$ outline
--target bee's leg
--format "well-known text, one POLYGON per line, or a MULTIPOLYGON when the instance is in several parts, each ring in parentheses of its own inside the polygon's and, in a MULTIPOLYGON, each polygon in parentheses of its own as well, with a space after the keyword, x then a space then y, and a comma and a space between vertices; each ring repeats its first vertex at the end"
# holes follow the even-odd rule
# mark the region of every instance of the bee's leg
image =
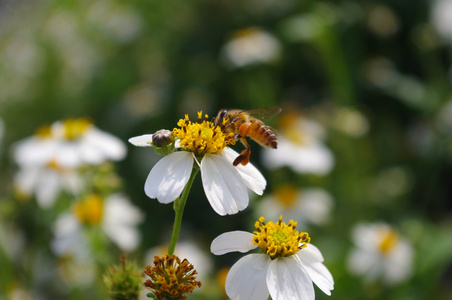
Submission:
POLYGON ((248 134, 250 130, 252 123, 250 122, 244 122, 244 124, 243 122, 239 128, 239 133, 240 137, 246 137, 248 134))
POLYGON ((240 163, 243 165, 245 165, 249 163, 250 159, 250 153, 251 155, 250 147, 245 138, 242 137, 240 140, 241 140, 242 144, 244 144, 246 148, 247 149, 242 150, 239 156, 233 161, 233 165, 236 166, 240 163))

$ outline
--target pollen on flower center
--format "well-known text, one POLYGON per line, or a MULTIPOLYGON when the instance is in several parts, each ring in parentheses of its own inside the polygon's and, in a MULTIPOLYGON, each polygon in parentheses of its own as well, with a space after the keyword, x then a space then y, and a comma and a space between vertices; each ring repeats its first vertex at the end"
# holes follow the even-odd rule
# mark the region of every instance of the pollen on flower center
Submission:
POLYGON ((71 118, 73 119, 68 119, 63 122, 64 132, 64 137, 69 140, 74 140, 80 138, 92 124, 90 121, 85 118, 71 118))
POLYGON ((273 259, 279 257, 284 257, 293 255, 303 248, 305 248, 310 241, 309 233, 303 232, 298 232, 296 229, 297 223, 290 219, 289 224, 282 222, 282 216, 280 216, 279 221, 275 223, 271 221, 266 224, 263 216, 255 224, 257 231, 254 231, 255 235, 251 241, 258 246, 273 259))
POLYGON ((194 288, 201 286, 201 282, 195 280, 197 272, 191 264, 185 258, 182 262, 180 258, 174 255, 167 255, 163 257, 154 256, 154 266, 147 265, 145 273, 151 278, 144 282, 145 287, 149 288, 157 299, 187 299, 184 294, 193 292, 194 288))
POLYGON ((95 194, 92 194, 88 196, 79 200, 74 204, 73 209, 74 213, 81 223, 85 224, 96 225, 100 224, 103 214, 103 200, 100 196, 95 194))
POLYGON ((281 186, 275 190, 275 194, 276 198, 283 206, 288 208, 292 207, 295 203, 297 199, 298 193, 298 189, 293 186, 287 185, 283 185, 285 186, 281 186))
POLYGON ((382 231, 382 238, 379 244, 379 249, 382 254, 386 254, 390 252, 393 249, 399 238, 398 234, 397 234, 393 229, 389 228, 386 230, 382 231))
POLYGON ((212 122, 208 121, 208 114, 202 121, 202 112, 198 112, 198 119, 196 123, 192 123, 186 114, 184 119, 180 119, 177 125, 181 128, 173 128, 173 134, 180 139, 180 146, 186 150, 194 153, 196 157, 201 157, 207 154, 214 153, 222 153, 223 148, 230 144, 235 144, 235 140, 232 133, 224 133, 219 126, 215 126, 212 122))
POLYGON ((52 137, 52 133, 51 128, 50 126, 43 126, 39 128, 38 129, 35 135, 41 139, 45 139, 50 138, 52 137))

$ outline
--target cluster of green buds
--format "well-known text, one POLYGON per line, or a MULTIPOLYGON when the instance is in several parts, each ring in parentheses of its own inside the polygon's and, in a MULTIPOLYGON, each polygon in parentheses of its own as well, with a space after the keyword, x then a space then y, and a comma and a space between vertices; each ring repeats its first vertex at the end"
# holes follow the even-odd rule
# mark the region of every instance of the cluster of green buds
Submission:
POLYGON ((137 266, 133 264, 126 261, 126 256, 122 254, 121 259, 121 266, 114 266, 110 268, 104 277, 104 282, 106 286, 109 295, 112 300, 137 300, 141 291, 143 287, 142 281, 143 277, 143 272, 138 270, 137 266))

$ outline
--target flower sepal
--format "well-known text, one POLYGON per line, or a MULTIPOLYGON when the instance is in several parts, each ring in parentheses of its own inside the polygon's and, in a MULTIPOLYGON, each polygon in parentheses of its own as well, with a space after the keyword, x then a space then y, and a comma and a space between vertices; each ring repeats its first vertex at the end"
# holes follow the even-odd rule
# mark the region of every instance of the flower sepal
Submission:
POLYGON ((129 141, 132 144, 139 147, 153 147, 156 152, 157 153, 165 156, 173 153, 176 148, 176 138, 171 131, 165 129, 161 129, 153 134, 147 134, 130 138, 129 141))
POLYGON ((175 142, 176 138, 174 136, 171 131, 163 129, 158 131, 152 135, 152 140, 151 144, 154 149, 157 153, 165 156, 172 153, 174 151, 175 147, 175 142))

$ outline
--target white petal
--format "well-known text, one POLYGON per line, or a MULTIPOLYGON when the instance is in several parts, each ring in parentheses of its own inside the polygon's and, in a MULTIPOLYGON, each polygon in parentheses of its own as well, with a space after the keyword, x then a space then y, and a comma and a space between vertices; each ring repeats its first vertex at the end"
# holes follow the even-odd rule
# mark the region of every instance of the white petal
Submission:
POLYGON ((130 138, 128 141, 132 144, 139 147, 150 147, 152 142, 152 135, 154 134, 144 134, 146 135, 142 135, 130 138))
POLYGON ((58 171, 50 170, 43 170, 40 177, 38 181, 38 185, 36 187, 36 197, 37 201, 41 208, 48 208, 53 205, 62 188, 62 178, 63 174, 59 173, 58 171))
POLYGON ((83 162, 82 160, 80 151, 78 143, 68 142, 62 142, 59 146, 55 154, 55 159, 56 163, 64 168, 75 168, 81 166, 83 162))
POLYGON ((405 240, 401 238, 394 247, 391 252, 386 254, 384 263, 385 267, 383 276, 386 283, 390 284, 394 284, 402 281, 410 277, 412 272, 412 268, 413 250, 412 246, 405 240))
POLYGON ((382 261, 378 254, 374 252, 363 251, 362 249, 356 249, 352 250, 348 257, 347 262, 347 266, 351 273, 357 275, 364 277, 364 280, 369 282, 375 280, 384 270, 384 261, 382 261))
POLYGON ((324 260, 323 256, 320 251, 317 247, 309 243, 308 242, 307 247, 306 247, 301 250, 299 250, 303 252, 298 252, 298 254, 302 255, 304 260, 312 262, 323 262, 324 260))
POLYGON ((211 154, 213 155, 206 155, 201 162, 201 174, 204 190, 207 198, 212 207, 219 215, 234 214, 248 207, 249 199, 245 184, 243 182, 241 177, 236 169, 221 155, 211 154))
POLYGON ((295 202, 295 206, 294 213, 299 215, 299 220, 305 220, 310 223, 320 225, 328 221, 331 211, 333 207, 333 200, 330 194, 324 190, 316 188, 307 188, 297 195, 297 200, 293 202, 295 202))
POLYGON ((249 251, 257 247, 252 241, 254 234, 248 232, 242 231, 232 231, 234 232, 229 232, 221 234, 212 241, 211 246, 211 252, 216 255, 221 255, 227 253, 236 251, 244 253, 249 251))
POLYGON ((331 295, 330 291, 334 289, 334 281, 332 276, 328 269, 320 262, 318 256, 320 252, 314 245, 308 244, 309 247, 302 249, 293 257, 299 261, 302 267, 308 274, 312 281, 327 295, 331 295), (303 251, 307 249, 309 251, 303 251))
POLYGON ((37 184, 38 186, 39 179, 42 173, 42 168, 38 167, 27 167, 18 170, 14 177, 14 182, 17 187, 20 191, 22 193, 28 196, 32 194, 36 188, 37 184))
POLYGON ((225 286, 227 295, 232 299, 237 300, 267 300, 269 293, 266 284, 266 276, 268 265, 270 264, 271 260, 268 255, 260 254, 249 254, 242 258, 236 263, 232 267, 229 272, 226 279, 226 284, 225 286))
POLYGON ((103 228, 106 233, 110 238, 121 250, 126 251, 131 251, 135 250, 138 246, 141 238, 139 231, 136 227, 130 226, 118 225, 103 228))
POLYGON ((13 145, 14 155, 15 161, 21 166, 38 165, 42 166, 52 160, 55 150, 58 146, 58 142, 53 139, 44 139, 38 138, 33 136, 20 141, 13 145))
POLYGON ((189 178, 193 165, 193 160, 191 152, 181 151, 179 152, 175 152, 162 158, 152 169, 149 174, 145 183, 145 192, 148 197, 153 198, 157 198, 160 203, 169 203, 175 200, 182 192, 189 178))
POLYGON ((311 280, 308 275, 293 257, 284 257, 275 259, 270 263, 266 278, 268 289, 273 300, 295 300, 300 299, 307 300, 315 298, 314 288, 311 280))
POLYGON ((99 151, 105 159, 110 159, 115 161, 120 160, 124 158, 126 154, 126 148, 124 144, 121 140, 114 136, 108 133, 102 131, 94 127, 88 131, 84 137, 84 139, 99 151))
MULTIPOLYGON (((255 166, 249 163, 245 166, 239 164, 236 168, 242 178, 245 182, 246 186, 258 195, 262 195, 264 190, 266 187, 266 181, 264 177, 255 166)), ((226 159, 232 163, 239 154, 233 150, 229 148, 224 148, 222 154, 226 159)))
POLYGON ((141 223, 144 219, 144 215, 137 207, 132 204, 128 198, 121 194, 113 194, 105 199, 105 204, 103 221, 105 225, 115 224, 134 225, 141 223))
POLYGON ((305 145, 299 145, 281 137, 278 139, 278 149, 263 149, 261 157, 261 161, 269 168, 275 168, 284 166, 288 166, 298 173, 310 173, 322 175, 330 172, 334 165, 334 157, 330 150, 325 146, 319 142, 312 143, 305 145))
POLYGON ((145 218, 141 211, 132 204, 127 198, 120 194, 113 194, 106 199, 102 227, 109 237, 124 251, 132 251, 138 246, 140 239, 140 234, 135 225, 141 222, 145 218))
POLYGON ((106 161, 107 157, 102 151, 103 150, 98 148, 95 144, 91 143, 84 138, 78 141, 81 160, 85 163, 91 165, 98 165, 106 161))

